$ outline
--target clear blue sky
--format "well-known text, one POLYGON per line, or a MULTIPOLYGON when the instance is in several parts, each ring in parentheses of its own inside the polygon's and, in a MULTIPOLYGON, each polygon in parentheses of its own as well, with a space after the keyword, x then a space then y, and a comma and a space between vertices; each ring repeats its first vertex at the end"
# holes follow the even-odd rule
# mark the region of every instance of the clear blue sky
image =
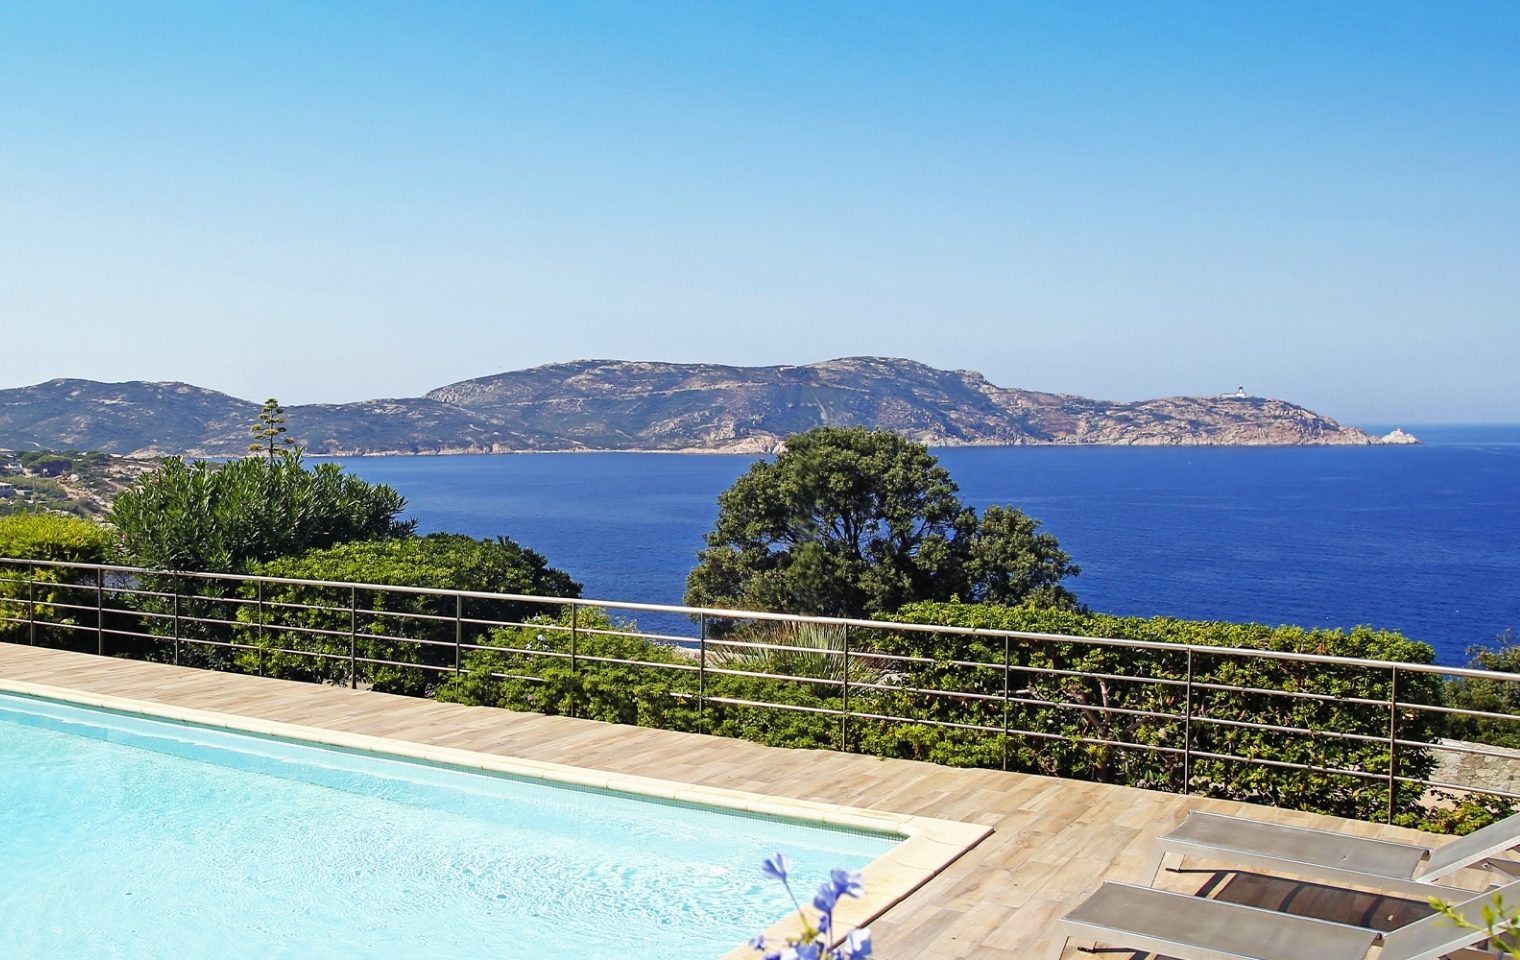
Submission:
POLYGON ((255 400, 274 394, 289 404, 416 394, 449 381, 582 357, 769 364, 878 353, 979 370, 998 383, 1121 399, 1233 389, 1296 400, 1350 423, 1520 419, 1520 2, 914 2, 618 3, 0 2, 0 387, 58 378, 186 380, 255 400))

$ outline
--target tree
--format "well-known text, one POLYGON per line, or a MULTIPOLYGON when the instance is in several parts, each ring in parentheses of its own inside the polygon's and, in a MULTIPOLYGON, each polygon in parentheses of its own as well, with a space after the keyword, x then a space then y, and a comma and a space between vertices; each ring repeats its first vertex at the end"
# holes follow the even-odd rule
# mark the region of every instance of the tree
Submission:
POLYGON ((372 485, 328 462, 307 470, 298 450, 280 457, 245 457, 222 465, 171 458, 116 498, 109 519, 117 529, 123 553, 132 563, 157 569, 214 572, 243 572, 256 563, 349 541, 408 536, 416 524, 398 519, 407 502, 387 485, 372 485))
POLYGON ((277 452, 293 450, 294 440, 286 435, 287 431, 284 414, 284 409, 275 398, 269 398, 265 402, 254 424, 250 425, 250 432, 255 441, 248 446, 249 453, 267 453, 267 457, 272 460, 277 452))
POLYGON ((1038 523, 1012 507, 992 507, 980 518, 957 498, 958 488, 926 448, 896 434, 856 428, 818 428, 786 438, 786 450, 773 461, 759 461, 719 497, 719 517, 688 579, 686 598, 688 604, 853 617, 876 616, 916 601, 960 599, 1075 606, 1075 598, 1059 581, 1079 572, 1049 533, 1037 533, 1038 523))

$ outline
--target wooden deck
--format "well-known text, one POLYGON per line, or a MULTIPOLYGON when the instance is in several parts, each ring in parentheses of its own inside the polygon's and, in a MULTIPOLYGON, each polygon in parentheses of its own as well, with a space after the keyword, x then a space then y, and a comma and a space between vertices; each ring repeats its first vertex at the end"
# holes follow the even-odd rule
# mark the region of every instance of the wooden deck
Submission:
MULTIPOLYGON (((1141 882, 1152 839, 1178 822, 1193 808, 1383 837, 1427 842, 1430 836, 1396 828, 1116 786, 818 751, 789 751, 736 740, 449 704, 348 689, 204 671, 0 643, 0 677, 158 703, 691 783, 991 825, 997 832, 872 925, 879 955, 894 960, 974 958, 993 960, 1044 956, 1052 921, 1107 879, 1141 882)), ((1194 892, 1207 887, 1213 896, 1342 921, 1375 918, 1384 926, 1428 913, 1425 906, 1366 894, 1349 895, 1304 883, 1247 875, 1199 871, 1163 874, 1162 886, 1194 892)), ((1073 943, 1064 956, 1081 957, 1073 943)))

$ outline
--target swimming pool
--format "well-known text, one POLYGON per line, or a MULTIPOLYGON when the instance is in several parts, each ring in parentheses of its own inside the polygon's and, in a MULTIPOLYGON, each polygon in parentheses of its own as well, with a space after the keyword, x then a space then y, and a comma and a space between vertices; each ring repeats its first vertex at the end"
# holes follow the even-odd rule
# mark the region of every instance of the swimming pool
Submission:
POLYGON ((265 958, 535 958, 573 956, 583 960, 712 960, 784 915, 790 905, 783 892, 759 873, 760 859, 780 849, 793 857, 801 890, 808 891, 835 865, 856 870, 897 846, 903 837, 469 771, 0 692, 0 957, 261 960, 265 958))

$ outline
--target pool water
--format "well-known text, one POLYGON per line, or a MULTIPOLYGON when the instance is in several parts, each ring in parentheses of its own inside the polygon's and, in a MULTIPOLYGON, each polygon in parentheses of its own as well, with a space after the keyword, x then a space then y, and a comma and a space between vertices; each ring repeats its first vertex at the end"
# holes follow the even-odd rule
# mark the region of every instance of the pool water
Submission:
POLYGON ((580 960, 713 960, 782 916, 790 906, 783 890, 759 872, 761 858, 781 850, 793 857, 800 892, 808 895, 834 865, 856 870, 893 846, 899 839, 469 772, 0 693, 0 957, 259 960, 270 958, 576 958, 580 960))

